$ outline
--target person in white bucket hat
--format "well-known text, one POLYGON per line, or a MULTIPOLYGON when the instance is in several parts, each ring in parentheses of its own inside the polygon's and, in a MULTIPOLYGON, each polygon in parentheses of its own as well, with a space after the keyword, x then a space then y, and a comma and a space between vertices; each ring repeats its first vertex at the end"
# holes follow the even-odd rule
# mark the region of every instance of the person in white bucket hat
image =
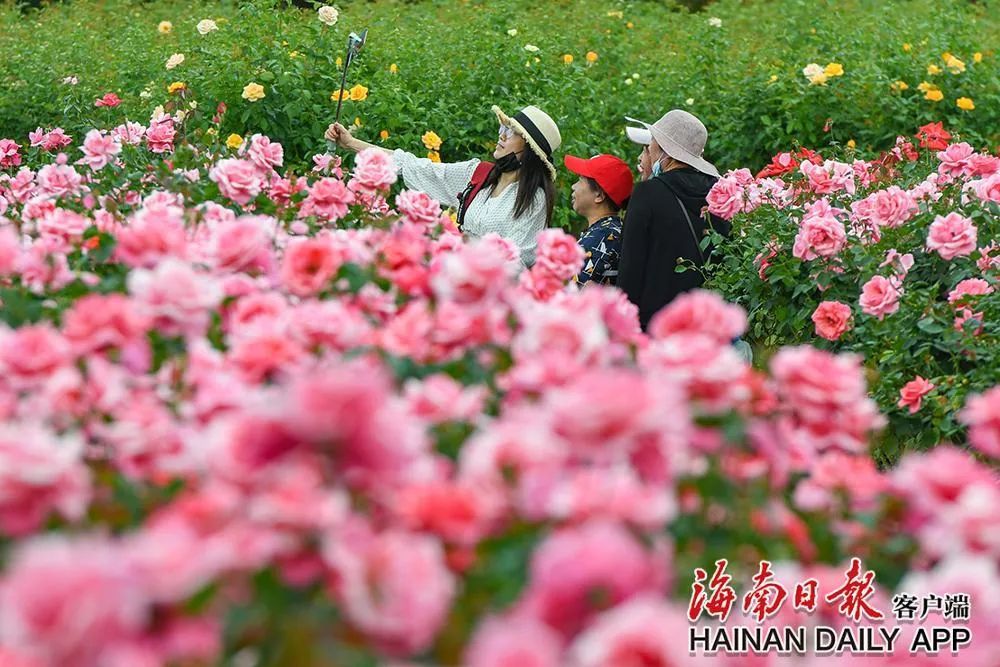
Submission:
POLYGON ((645 331, 656 313, 681 293, 700 286, 704 280, 702 274, 695 270, 676 272, 677 264, 684 262, 702 266, 710 250, 699 245, 710 227, 727 236, 729 232, 729 222, 707 214, 706 196, 719 177, 718 169, 702 157, 708 136, 705 126, 694 115, 682 110, 671 110, 653 125, 625 117, 641 127, 626 127, 627 136, 634 142, 643 145, 639 168, 642 181, 635 187, 623 226, 622 246, 619 268, 618 285, 639 309, 640 324, 645 331))
MULTIPOLYGON (((472 237, 480 237, 492 232, 517 244, 522 265, 529 266, 534 262, 537 234, 551 223, 555 194, 554 180, 556 173, 553 154, 561 146, 561 136, 557 125, 549 115, 534 106, 527 106, 512 117, 494 105, 492 109, 500 125, 497 144, 493 154, 494 163, 475 159, 453 163, 437 163, 402 150, 390 151, 407 187, 424 192, 458 212, 458 222, 463 232, 472 237)), ((380 148, 356 138, 342 125, 337 123, 328 128, 324 137, 355 153, 368 148, 380 148)))

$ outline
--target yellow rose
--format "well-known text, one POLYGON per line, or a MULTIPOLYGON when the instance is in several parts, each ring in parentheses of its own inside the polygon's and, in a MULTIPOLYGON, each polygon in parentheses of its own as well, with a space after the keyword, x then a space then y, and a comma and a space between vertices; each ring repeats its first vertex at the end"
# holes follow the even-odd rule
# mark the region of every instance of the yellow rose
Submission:
POLYGON ((440 156, 438 152, 433 150, 428 152, 427 156, 430 161, 437 163, 441 162, 440 156))
POLYGON ((342 100, 346 100, 350 99, 350 95, 349 91, 342 91, 338 89, 338 90, 332 92, 330 97, 331 101, 337 102, 342 100))
POLYGON ((768 81, 769 83, 773 83, 777 81, 778 79, 778 75, 774 74, 772 74, 769 79, 768 81))
POLYGON ((179 91, 186 89, 186 85, 184 82, 176 81, 168 85, 168 93, 172 94, 179 91))
POLYGON ((856 148, 856 143, 854 139, 851 139, 847 141, 846 145, 849 149, 853 149, 852 150, 856 148))
POLYGON ((982 62, 983 56, 981 52, 977 52, 973 54, 973 62, 976 63, 980 63, 982 62))
POLYGON ((928 90, 925 94, 925 99, 936 102, 943 100, 943 93, 937 89, 932 90, 928 90))
POLYGON ((967 111, 973 110, 975 106, 972 99, 967 97, 961 97, 956 100, 956 106, 960 109, 967 111))
POLYGON ((158 31, 162 34, 167 34, 171 32, 173 27, 171 21, 161 21, 157 27, 158 31))
POLYGON ((949 54, 949 58, 945 60, 945 63, 951 73, 956 74, 966 71, 966 66, 963 61, 949 54))
POLYGON ((909 43, 904 43, 902 46, 903 51, 906 52, 910 52, 912 48, 911 44, 909 43))
POLYGON ((250 82, 243 88, 242 97, 250 102, 256 102, 265 97, 265 92, 263 86, 254 82, 250 82))
POLYGON ((842 65, 838 63, 830 62, 824 69, 824 74, 828 77, 840 76, 844 74, 844 70, 842 65))
POLYGON ((363 126, 362 122, 359 116, 354 119, 353 125, 354 127, 358 127, 359 128, 363 126))
POLYGON ((386 140, 389 136, 389 132, 386 130, 381 130, 379 135, 381 140, 386 140))
POLYGON ((890 84, 890 88, 894 91, 898 92, 907 90, 909 87, 906 81, 898 80, 890 84))
POLYGON ((232 149, 237 149, 243 144, 244 140, 239 134, 233 133, 227 137, 226 142, 226 146, 232 149))
POLYGON ((918 90, 925 93, 931 90, 937 90, 937 86, 928 82, 924 81, 917 86, 918 90))
POLYGON ((932 64, 927 67, 927 75, 934 75, 939 74, 942 70, 936 65, 932 64))
POLYGON ((398 67, 396 63, 392 63, 389 67, 389 72, 392 74, 396 74, 398 71, 398 67))
POLYGON ((353 101, 363 101, 367 98, 368 94, 368 89, 360 84, 358 84, 350 89, 350 99, 353 101))
POLYGON ((597 61, 598 57, 597 53, 593 51, 587 51, 585 58, 588 63, 592 63, 597 61))
POLYGON ((626 28, 630 29, 634 28, 634 23, 630 21, 626 23, 626 28))
POLYGON ((572 55, 570 54, 565 54, 562 58, 563 62, 568 65, 572 63, 574 59, 572 55))
POLYGON ((428 150, 437 151, 441 148, 442 140, 434 131, 428 131, 422 135, 421 139, 424 145, 428 150))
POLYGON ((343 61, 341 57, 337 57, 335 61, 335 65, 337 69, 340 69, 343 63, 343 61))

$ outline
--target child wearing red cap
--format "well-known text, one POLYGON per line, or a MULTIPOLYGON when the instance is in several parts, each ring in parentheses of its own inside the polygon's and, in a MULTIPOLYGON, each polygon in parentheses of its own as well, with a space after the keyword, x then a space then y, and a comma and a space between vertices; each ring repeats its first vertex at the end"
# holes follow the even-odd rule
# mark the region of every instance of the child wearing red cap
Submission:
POLYGON ((581 285, 592 282, 598 284, 615 285, 617 280, 622 230, 622 220, 619 214, 631 195, 633 184, 632 172, 625 162, 611 155, 599 155, 589 159, 565 155, 564 162, 568 170, 582 177, 572 186, 572 204, 574 211, 588 219, 588 227, 578 241, 586 254, 584 265, 574 280, 581 285))

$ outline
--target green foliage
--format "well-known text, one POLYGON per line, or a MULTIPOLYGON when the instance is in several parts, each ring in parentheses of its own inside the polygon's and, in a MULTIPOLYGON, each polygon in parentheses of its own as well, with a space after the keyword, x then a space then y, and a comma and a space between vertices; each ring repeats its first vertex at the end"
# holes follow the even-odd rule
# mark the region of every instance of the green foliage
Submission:
MULTIPOLYGON (((996 56, 1000 22, 988 3, 945 0, 745 3, 723 0, 696 14, 670 2, 506 1, 342 2, 336 26, 322 25, 315 10, 295 8, 278 1, 141 3, 128 0, 83 0, 20 13, 12 4, 0 11, 0 135, 23 139, 37 126, 61 126, 79 140, 87 129, 129 119, 145 122, 156 105, 175 105, 192 113, 183 131, 202 141, 218 141, 230 133, 263 132, 284 145, 288 163, 300 164, 327 147, 322 135, 337 106, 330 98, 341 82, 336 60, 343 54, 348 32, 369 28, 369 42, 348 75, 348 87, 360 84, 370 89, 365 100, 343 102, 346 123, 360 120, 360 137, 423 154, 420 135, 432 129, 444 140, 440 157, 449 161, 489 156, 497 129, 489 106, 495 102, 510 112, 528 103, 542 107, 558 121, 564 140, 560 154, 615 153, 631 161, 637 151, 621 130, 625 114, 653 121, 671 107, 686 107, 704 120, 711 133, 706 155, 724 169, 760 165, 776 152, 796 144, 814 147, 854 139, 860 147, 881 147, 929 120, 941 120, 976 146, 1000 142, 1000 89, 996 56), (822 85, 810 85, 801 68, 812 63, 840 63, 846 72, 822 85), (229 105, 218 136, 205 135, 218 101, 229 105), (945 96, 941 102, 929 102, 916 87, 924 79, 936 84, 945 96), (116 109, 94 108, 94 100, 107 92, 116 92, 124 102, 116 109), (264 86, 266 97, 253 103, 240 97, 250 81, 264 86), (966 71, 952 75, 941 58, 948 51, 966 63, 966 71), (195 24, 211 17, 219 29, 201 36, 195 24), (164 66, 173 53, 185 54, 184 62, 170 71, 164 66), (977 108, 962 112, 954 100, 970 97, 977 108), (167 93, 170 82, 185 82, 185 91, 167 93), (889 90, 897 79, 909 84, 903 92, 889 90), (169 34, 156 30, 162 20, 173 22, 169 34), (926 74, 931 63, 943 68, 942 74, 926 74), (62 84, 67 76, 77 76, 78 85, 62 84), (708 17, 719 17, 722 26, 709 25, 708 17)), ((555 224, 569 225, 568 189, 572 179, 563 171, 555 224)))

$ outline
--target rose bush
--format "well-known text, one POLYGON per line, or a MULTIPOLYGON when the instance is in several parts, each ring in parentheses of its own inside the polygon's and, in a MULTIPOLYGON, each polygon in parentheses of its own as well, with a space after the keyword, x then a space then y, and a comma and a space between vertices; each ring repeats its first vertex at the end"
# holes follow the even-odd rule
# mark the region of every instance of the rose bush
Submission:
POLYGON ((940 123, 922 127, 916 142, 899 137, 895 148, 870 161, 851 154, 842 162, 812 153, 780 155, 754 179, 746 170, 726 174, 709 198, 711 211, 732 218, 735 231, 729 241, 718 240, 727 255, 712 268, 710 285, 749 311, 751 337, 764 347, 807 342, 828 349, 861 353, 874 373, 871 390, 893 426, 879 446, 880 458, 894 461, 907 446, 926 447, 944 441, 961 442, 968 422, 959 415, 971 395, 985 392, 996 383, 1000 357, 1000 296, 995 289, 1000 272, 1000 188, 1000 157, 955 140, 940 123), (828 174, 843 174, 840 186, 829 186, 828 174))
MULTIPOLYGON (((996 471, 957 446, 906 455, 895 470, 879 471, 867 449, 886 421, 872 400, 860 357, 803 345, 780 349, 765 371, 751 369, 728 343, 748 326, 745 311, 704 290, 681 296, 641 333, 635 308, 614 288, 574 289, 566 285, 583 258, 562 231, 543 231, 536 265, 518 274, 515 250, 497 236, 466 242, 447 213, 421 193, 387 194, 395 170, 382 154, 362 153, 353 172, 326 154, 306 173, 282 167, 281 144, 259 135, 235 148, 187 143, 184 121, 174 112, 137 124, 23 145, 0 173, 0 415, 0 661, 38 666, 217 664, 371 665, 394 659, 430 665, 678 664, 691 571, 726 556, 733 574, 745 581, 763 557, 773 560, 786 583, 814 576, 832 591, 852 554, 877 571, 883 609, 892 590, 970 593, 975 642, 962 664, 993 665, 1000 650, 992 624, 1000 585, 996 471), (102 165, 88 157, 98 143, 109 158, 102 165)), ((994 457, 1000 437, 997 388, 970 398, 962 414, 973 448, 994 457)), ((917 276, 949 260, 926 254, 909 268, 900 316, 908 312, 917 276)), ((984 230, 990 223, 960 200, 964 177, 935 189, 984 230)), ((977 315, 956 338, 972 353, 992 323, 977 315)), ((953 303, 981 311, 987 286, 966 282, 953 303)), ((770 279, 805 263, 776 248, 770 279)), ((843 623, 831 605, 807 622, 843 623)), ((849 241, 839 255, 806 260, 827 267, 857 247, 849 241)), ((829 309, 830 333, 846 325, 829 309)), ((831 207, 821 215, 842 221, 846 214, 831 207)))

